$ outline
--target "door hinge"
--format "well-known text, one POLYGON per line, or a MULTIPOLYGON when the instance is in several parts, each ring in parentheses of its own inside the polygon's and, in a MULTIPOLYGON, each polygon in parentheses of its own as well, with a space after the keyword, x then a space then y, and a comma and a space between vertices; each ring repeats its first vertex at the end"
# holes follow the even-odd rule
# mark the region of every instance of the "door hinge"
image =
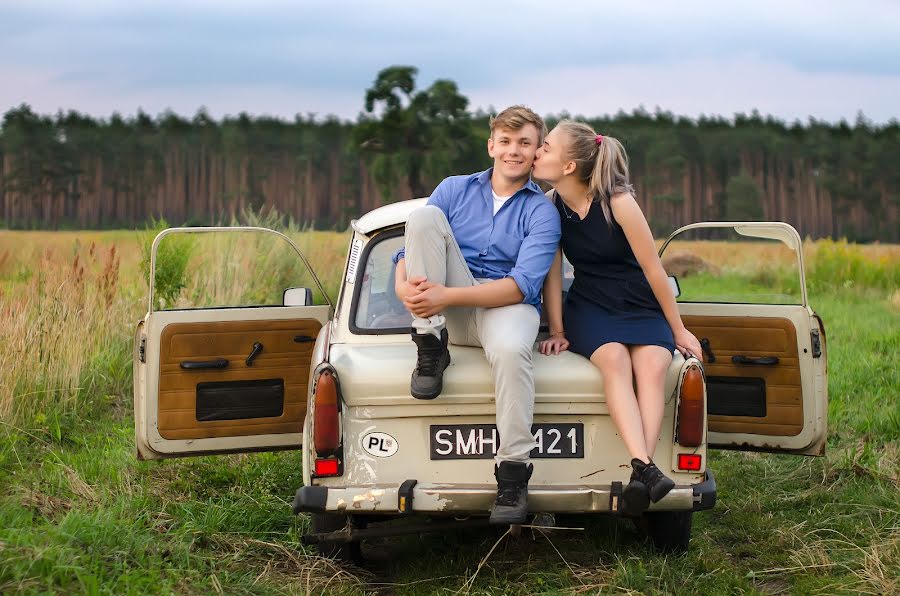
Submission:
POLYGON ((819 330, 811 330, 811 338, 812 354, 813 358, 817 358, 821 356, 821 343, 820 334, 819 330))
POLYGON ((139 348, 139 359, 141 363, 146 363, 146 336, 142 336, 140 341, 139 348))

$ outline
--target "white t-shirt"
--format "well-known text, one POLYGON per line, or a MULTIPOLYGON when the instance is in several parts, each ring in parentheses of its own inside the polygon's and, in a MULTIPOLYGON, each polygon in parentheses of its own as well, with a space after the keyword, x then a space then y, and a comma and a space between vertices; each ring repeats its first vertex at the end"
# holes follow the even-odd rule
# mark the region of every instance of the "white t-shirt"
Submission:
POLYGON ((493 202, 493 214, 495 215, 506 201, 511 198, 512 195, 504 196, 499 196, 492 188, 493 202))

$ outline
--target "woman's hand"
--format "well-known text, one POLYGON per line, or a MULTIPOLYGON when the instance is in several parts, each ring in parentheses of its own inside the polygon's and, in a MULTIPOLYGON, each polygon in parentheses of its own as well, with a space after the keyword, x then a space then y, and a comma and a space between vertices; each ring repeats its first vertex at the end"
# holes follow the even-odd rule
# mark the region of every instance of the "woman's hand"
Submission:
POLYGON ((696 337, 689 331, 683 327, 674 333, 674 339, 675 345, 685 358, 693 356, 697 358, 702 362, 703 360, 703 354, 701 346, 696 337))
POLYGON ((555 355, 568 349, 569 345, 569 341, 565 337, 564 333, 558 333, 560 334, 555 334, 548 339, 541 342, 539 348, 540 353, 547 355, 555 355))

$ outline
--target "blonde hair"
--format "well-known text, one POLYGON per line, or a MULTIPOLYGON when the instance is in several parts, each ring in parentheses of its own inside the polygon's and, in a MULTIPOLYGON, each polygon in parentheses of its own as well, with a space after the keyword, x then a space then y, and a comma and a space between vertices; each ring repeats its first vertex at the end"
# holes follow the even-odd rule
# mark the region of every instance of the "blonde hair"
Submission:
POLYGON ((539 115, 529 108, 521 105, 515 105, 505 109, 495 116, 490 118, 490 130, 492 136, 496 129, 500 128, 514 131, 518 131, 528 124, 534 125, 538 132, 538 144, 541 144, 547 133, 547 128, 545 122, 539 115))
POLYGON ((634 194, 634 188, 630 182, 627 155, 621 143, 615 138, 603 136, 598 144, 598 134, 588 124, 567 120, 563 120, 556 126, 569 137, 568 158, 576 163, 575 175, 589 187, 589 192, 595 201, 599 201, 607 223, 612 224, 610 200, 613 196, 624 193, 634 194))

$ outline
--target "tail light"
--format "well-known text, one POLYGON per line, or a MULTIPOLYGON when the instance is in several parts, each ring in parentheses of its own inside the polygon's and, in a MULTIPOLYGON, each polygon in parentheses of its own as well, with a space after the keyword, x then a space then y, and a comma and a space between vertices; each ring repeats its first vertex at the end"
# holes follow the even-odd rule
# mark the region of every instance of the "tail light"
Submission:
POLYGON ((705 414, 703 373, 698 365, 694 364, 690 366, 684 375, 681 386, 678 414, 678 444, 684 447, 697 447, 702 443, 704 430, 705 414))
POLYGON ((316 453, 320 457, 328 457, 336 454, 340 445, 339 413, 338 408, 338 389, 336 379, 332 370, 326 369, 319 374, 315 388, 313 427, 313 442, 316 453))
POLYGON ((699 454, 679 454, 677 467, 679 470, 690 471, 700 471, 702 468, 702 456, 699 454))

